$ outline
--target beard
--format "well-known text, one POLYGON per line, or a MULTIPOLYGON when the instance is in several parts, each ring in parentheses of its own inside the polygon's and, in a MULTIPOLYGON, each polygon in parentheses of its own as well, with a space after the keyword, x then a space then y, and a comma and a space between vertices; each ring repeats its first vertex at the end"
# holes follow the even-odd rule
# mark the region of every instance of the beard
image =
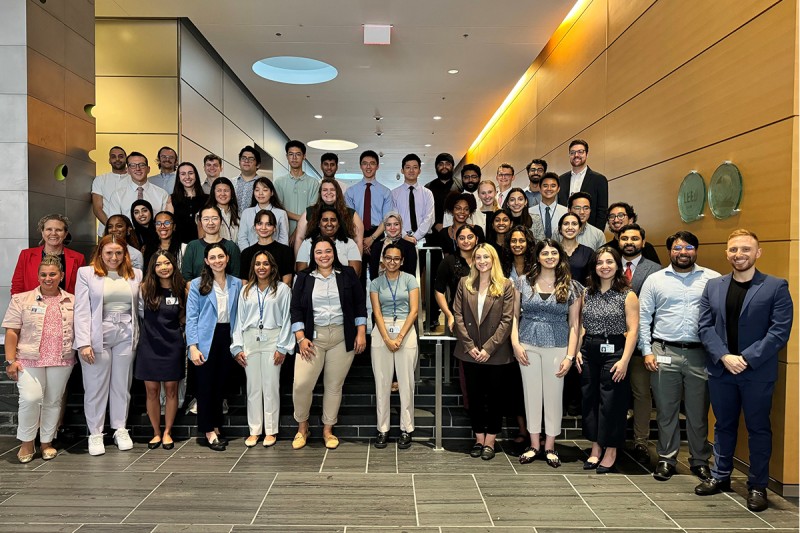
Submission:
POLYGON ((462 183, 464 191, 465 192, 473 193, 478 190, 479 183, 475 182, 471 182, 467 183, 462 183))
POLYGON ((450 181, 453 177, 453 172, 452 170, 448 171, 444 171, 440 172, 437 168, 436 172, 438 180, 446 181, 450 181))

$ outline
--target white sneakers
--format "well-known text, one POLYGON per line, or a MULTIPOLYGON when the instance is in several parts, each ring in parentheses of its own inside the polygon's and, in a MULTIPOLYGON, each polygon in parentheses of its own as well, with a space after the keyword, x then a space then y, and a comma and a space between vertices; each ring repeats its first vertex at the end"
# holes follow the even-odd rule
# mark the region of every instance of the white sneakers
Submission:
POLYGON ((120 451, 125 451, 133 449, 133 443, 126 428, 120 428, 115 431, 114 436, 114 441, 120 451))
POLYGON ((97 456, 105 454, 105 449, 103 439, 103 434, 89 435, 88 444, 89 454, 93 456, 97 456))

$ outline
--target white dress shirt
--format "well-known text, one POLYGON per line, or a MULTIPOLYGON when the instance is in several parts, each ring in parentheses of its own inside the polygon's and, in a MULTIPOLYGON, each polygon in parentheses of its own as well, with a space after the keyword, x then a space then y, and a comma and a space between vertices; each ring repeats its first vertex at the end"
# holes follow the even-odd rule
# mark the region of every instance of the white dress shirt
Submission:
POLYGON ((584 166, 584 167, 581 171, 577 173, 571 172, 569 194, 569 196, 577 192, 580 192, 582 184, 584 180, 588 167, 584 166))
POLYGON ((434 206, 435 208, 433 193, 418 182, 414 185, 404 182, 403 184, 392 190, 391 195, 395 207, 402 219, 402 231, 403 235, 407 235, 411 233, 413 237, 419 241, 423 239, 433 225, 435 217, 434 206), (415 202, 415 211, 417 222, 417 230, 412 233, 411 221, 411 217, 409 205, 409 188, 412 188, 415 202))

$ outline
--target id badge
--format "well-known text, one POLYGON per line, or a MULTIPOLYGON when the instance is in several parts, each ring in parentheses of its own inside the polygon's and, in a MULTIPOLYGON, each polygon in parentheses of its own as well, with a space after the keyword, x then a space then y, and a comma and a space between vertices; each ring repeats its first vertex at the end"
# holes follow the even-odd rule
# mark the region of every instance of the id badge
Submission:
POLYGON ((45 314, 46 312, 46 307, 33 306, 31 309, 31 313, 34 314, 45 314))
POLYGON ((315 330, 312 335, 312 339, 316 340, 318 335, 318 332, 315 330))
POLYGON ((667 355, 656 355, 656 361, 657 363, 666 364, 671 364, 671 356, 667 355))
POLYGON ((265 342, 267 341, 267 337, 264 335, 259 334, 259 335, 256 336, 256 341, 259 342, 265 342))
POLYGON ((613 354, 615 351, 615 344, 604 343, 600 345, 600 353, 607 354, 613 354))
POLYGON ((394 334, 399 333, 400 329, 400 327, 396 326, 389 326, 388 325, 387 330, 389 334, 394 334))
POLYGON ((176 305, 178 304, 178 300, 177 297, 168 297, 164 300, 166 301, 166 305, 176 305))

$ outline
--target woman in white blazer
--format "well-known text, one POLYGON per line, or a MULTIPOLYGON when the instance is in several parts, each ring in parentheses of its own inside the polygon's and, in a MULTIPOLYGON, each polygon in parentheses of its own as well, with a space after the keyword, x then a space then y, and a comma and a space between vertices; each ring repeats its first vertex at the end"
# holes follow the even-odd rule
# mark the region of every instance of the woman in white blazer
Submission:
POLYGON ((84 409, 89 431, 89 454, 95 456, 104 454, 103 432, 106 409, 109 409, 111 428, 115 430, 114 441, 120 450, 131 450, 133 444, 126 428, 134 357, 138 337, 137 308, 142 271, 133 268, 126 244, 114 235, 106 235, 100 241, 89 266, 79 268, 76 282, 74 315, 75 327, 74 347, 78 350, 82 367, 84 390, 84 409))

